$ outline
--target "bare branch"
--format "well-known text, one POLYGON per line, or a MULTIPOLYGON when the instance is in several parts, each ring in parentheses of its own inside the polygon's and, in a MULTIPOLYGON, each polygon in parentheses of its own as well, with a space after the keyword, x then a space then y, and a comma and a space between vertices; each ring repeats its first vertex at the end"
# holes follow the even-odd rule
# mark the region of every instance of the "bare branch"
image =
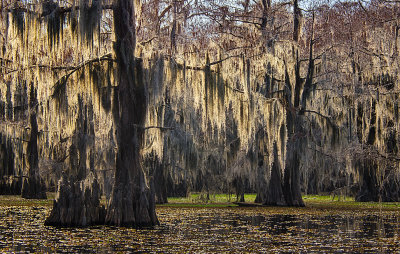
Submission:
POLYGON ((324 115, 319 112, 312 110, 308 110, 302 109, 299 113, 299 114, 306 113, 312 113, 317 115, 325 119, 332 127, 336 127, 336 125, 332 122, 331 117, 324 115))
POLYGON ((206 65, 208 67, 212 65, 218 64, 222 62, 231 58, 241 57, 242 56, 241 54, 239 55, 229 56, 220 60, 210 63, 206 65))

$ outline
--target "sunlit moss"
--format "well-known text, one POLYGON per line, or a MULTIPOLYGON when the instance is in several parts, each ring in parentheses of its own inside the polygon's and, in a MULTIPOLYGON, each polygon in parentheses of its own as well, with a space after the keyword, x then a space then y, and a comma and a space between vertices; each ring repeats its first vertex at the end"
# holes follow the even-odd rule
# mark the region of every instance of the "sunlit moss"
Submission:
POLYGON ((58 3, 51 0, 49 1, 43 1, 42 6, 42 11, 41 16, 43 16, 46 22, 47 26, 48 39, 49 41, 50 47, 53 47, 57 45, 60 41, 60 37, 62 38, 63 34, 63 30, 65 19, 64 13, 60 11, 60 9, 58 3))
POLYGON ((18 33, 17 33, 20 37, 22 42, 23 40, 24 42, 25 24, 25 12, 19 8, 23 8, 17 0, 14 4, 14 7, 11 12, 12 22, 14 29, 16 29, 18 33))
POLYGON ((102 15, 102 0, 79 0, 79 29, 82 42, 87 44, 87 46, 93 46, 93 42, 96 38, 95 39, 95 35, 100 36, 99 31, 100 33, 100 23, 102 15))

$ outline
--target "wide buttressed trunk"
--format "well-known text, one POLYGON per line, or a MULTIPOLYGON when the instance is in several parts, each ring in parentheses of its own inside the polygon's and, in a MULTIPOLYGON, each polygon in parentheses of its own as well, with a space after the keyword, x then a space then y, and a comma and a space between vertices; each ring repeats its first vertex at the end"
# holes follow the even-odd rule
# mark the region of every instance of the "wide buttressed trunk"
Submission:
POLYGON ((43 181, 39 176, 38 159, 39 158, 38 153, 37 141, 38 137, 38 129, 36 113, 32 112, 30 115, 30 127, 31 131, 30 135, 30 139, 28 143, 28 149, 27 153, 28 157, 29 170, 28 177, 24 179, 22 186, 21 195, 23 198, 32 199, 46 199, 46 187, 43 181))
POLYGON ((284 175, 283 188, 283 192, 285 199, 286 205, 291 206, 304 206, 304 204, 301 193, 300 184, 300 155, 298 154, 300 145, 299 146, 300 141, 296 140, 296 136, 292 135, 289 139, 287 145, 287 155, 285 168, 284 175))
POLYGON ((142 65, 140 61, 135 62, 134 51, 135 53, 135 18, 134 5, 131 0, 118 0, 115 5, 114 10, 114 20, 116 40, 114 47, 118 66, 119 76, 118 103, 118 117, 114 117, 116 120, 118 149, 116 161, 115 183, 114 184, 110 202, 107 210, 106 223, 111 225, 124 226, 152 226, 158 224, 155 209, 154 193, 150 192, 145 175, 140 162, 140 148, 143 141, 145 113, 146 113, 146 96, 143 75, 142 65))
POLYGON ((282 206, 287 204, 284 198, 282 187, 281 167, 280 165, 278 155, 278 149, 276 144, 275 142, 273 152, 274 156, 274 160, 271 167, 271 174, 270 183, 267 189, 265 197, 264 195, 262 201, 264 205, 278 206, 282 206))
MULTIPOLYGON (((291 109, 298 109, 300 105, 300 89, 299 88, 301 85, 297 66, 295 64, 294 73, 294 90, 290 81, 290 75, 286 66, 285 69, 285 83, 284 96, 283 100, 287 103, 289 110, 286 111, 286 126, 287 138, 286 142, 282 142, 285 146, 285 156, 283 170, 281 171, 277 154, 279 153, 275 142, 273 152, 274 158, 271 167, 271 173, 268 186, 264 193, 262 203, 268 205, 297 206, 303 207, 304 204, 301 193, 300 182, 300 168, 301 156, 300 151, 302 151, 306 142, 305 133, 302 116, 299 112, 291 109), (291 96, 293 90, 295 94, 291 96)), ((285 139, 285 135, 281 134, 281 139, 285 139)))
POLYGON ((53 204, 53 208, 49 216, 45 221, 45 225, 58 226, 85 226, 103 224, 105 216, 105 210, 104 206, 100 204, 101 190, 97 178, 93 163, 94 161, 93 154, 89 152, 94 147, 94 128, 92 118, 93 110, 89 107, 83 105, 83 100, 79 97, 79 111, 74 134, 71 140, 68 158, 69 164, 64 171, 62 176, 58 183, 58 187, 56 197, 53 204))
MULTIPOLYGON (((305 142, 305 131, 303 127, 303 116, 298 112, 288 111, 286 115, 287 121, 288 140, 286 146, 286 154, 285 167, 283 179, 283 192, 286 204, 289 206, 304 206, 301 193, 300 184, 300 156, 299 152, 303 150, 305 142)), ((300 79, 298 78, 299 74, 296 69, 295 73, 295 97, 300 99, 299 90, 296 89, 299 85, 300 79)), ((301 98, 303 108, 308 95, 303 91, 301 98)), ((298 109, 300 101, 295 100, 292 105, 298 109)), ((290 86, 290 80, 287 74, 286 81, 289 88, 290 86)), ((286 101, 290 101, 289 95, 286 101)))
POLYGON ((143 165, 147 170, 146 172, 149 177, 149 183, 151 187, 155 194, 155 200, 156 204, 163 204, 168 203, 167 196, 167 183, 166 178, 164 172, 164 166, 163 161, 160 160, 157 155, 153 152, 144 157, 143 165))
POLYGON ((376 174, 377 168, 376 162, 370 159, 364 159, 366 160, 361 160, 357 162, 357 166, 361 169, 358 170, 361 172, 361 187, 355 198, 356 202, 362 202, 379 201, 379 188, 377 176, 376 174))
MULTIPOLYGON (((260 196, 259 201, 265 205, 280 206, 294 206, 303 207, 304 203, 302 198, 300 184, 300 157, 299 150, 301 152, 304 139, 295 134, 301 133, 301 132, 299 123, 296 123, 297 127, 292 126, 291 120, 288 119, 289 136, 286 145, 286 155, 284 168, 283 172, 279 163, 277 147, 275 143, 273 152, 274 156, 274 160, 271 166, 270 178, 268 186, 260 196)), ((301 120, 299 116, 293 114, 292 116, 298 121, 301 120)))
POLYGON ((102 224, 104 223, 105 211, 104 206, 100 206, 100 198, 101 194, 100 190, 100 186, 95 176, 92 174, 82 181, 75 181, 65 175, 59 180, 57 194, 56 198, 53 204, 53 208, 49 216, 45 221, 45 225, 54 226, 85 226, 102 224))

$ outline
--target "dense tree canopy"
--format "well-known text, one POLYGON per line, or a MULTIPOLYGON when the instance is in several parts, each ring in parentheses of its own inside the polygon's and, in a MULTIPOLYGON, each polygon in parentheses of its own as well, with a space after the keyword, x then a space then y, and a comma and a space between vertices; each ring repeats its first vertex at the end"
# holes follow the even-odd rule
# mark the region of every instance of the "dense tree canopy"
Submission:
POLYGON ((157 224, 154 202, 166 202, 167 195, 186 195, 190 190, 206 193, 235 191, 241 197, 247 191, 257 191, 257 201, 269 205, 304 206, 301 192, 312 193, 326 192, 353 194, 359 201, 381 200, 386 201, 399 200, 400 182, 398 149, 399 135, 398 90, 399 15, 400 7, 396 1, 290 1, 146 0, 134 2, 130 0, 26 1, 5 0, 0 4, 1 82, 0 113, 2 193, 21 190, 29 197, 38 197, 37 192, 44 193, 43 188, 58 185, 58 195, 47 223, 61 225, 86 225, 96 223, 140 226, 157 224), (102 207, 99 200, 104 193, 108 207, 102 207))

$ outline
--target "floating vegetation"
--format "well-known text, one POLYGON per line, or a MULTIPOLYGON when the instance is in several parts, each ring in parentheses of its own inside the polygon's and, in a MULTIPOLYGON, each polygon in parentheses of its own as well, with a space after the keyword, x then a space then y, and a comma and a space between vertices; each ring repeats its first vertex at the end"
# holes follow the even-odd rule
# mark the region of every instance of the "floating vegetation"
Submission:
POLYGON ((237 196, 246 192, 257 192, 260 203, 302 205, 300 190, 306 193, 334 193, 357 196, 362 200, 400 201, 399 147, 398 83, 398 41, 393 41, 397 17, 391 18, 383 6, 360 7, 340 5, 325 6, 304 16, 305 33, 300 40, 291 38, 292 13, 286 5, 277 5, 262 14, 255 1, 243 9, 238 5, 234 13, 220 0, 222 9, 206 11, 210 6, 184 4, 185 1, 174 1, 167 7, 163 1, 142 1, 144 5, 135 4, 136 15, 129 14, 130 8, 114 8, 123 1, 82 0, 70 1, 45 0, 41 1, 16 1, 1 13, 8 13, 0 26, 3 45, 1 58, 4 90, 0 102, 4 117, 0 130, 7 140, 2 151, 4 168, 6 194, 15 194, 19 181, 8 181, 9 176, 21 177, 27 174, 26 138, 29 134, 27 119, 32 108, 37 108, 39 158, 42 165, 41 172, 53 188, 63 169, 77 169, 75 162, 94 170, 105 190, 110 186, 116 167, 115 159, 123 149, 119 142, 121 133, 144 129, 146 145, 142 155, 153 154, 161 176, 153 185, 166 187, 156 194, 185 196, 190 190, 204 193, 201 199, 209 201, 213 192, 236 192, 237 196), (141 57, 128 75, 123 76, 111 54, 118 60, 134 57, 134 52, 141 57), (123 99, 128 94, 118 87, 118 81, 133 81, 141 90, 137 100, 123 99), (37 88, 35 107, 28 107, 29 95, 20 84, 37 88), (387 29, 367 16, 364 12, 387 18, 387 29), (87 143, 77 157, 69 155, 76 143, 87 143), (261 31, 252 17, 262 16, 267 30, 261 31), (138 111, 140 116, 121 125, 120 116, 134 116, 138 111), (338 15, 336 21, 325 23, 332 12, 338 15), (351 27, 353 36, 347 36, 342 27, 351 27), (129 26, 120 25, 127 13, 129 26), (86 119, 82 125, 77 124, 83 112, 86 119), (235 21, 229 18, 240 15, 244 22, 235 21), (313 45, 314 38, 327 38, 313 45), (208 25, 200 24, 199 20, 210 20, 208 25), (129 37, 130 43, 126 46, 122 41, 129 37), (193 20, 183 26, 189 16, 193 20), (314 15, 318 26, 314 27, 314 15))
MULTIPOLYGON (((0 252, 7 252, 168 252, 176 253, 189 252, 296 252, 329 252, 333 250, 340 252, 365 252, 369 253, 384 252, 393 252, 399 249, 400 218, 397 210, 391 210, 355 211, 347 209, 337 210, 306 208, 260 207, 254 208, 232 207, 211 208, 207 207, 170 207, 162 206, 157 208, 157 214, 162 226, 146 229, 119 228, 104 226, 98 226, 86 228, 57 228, 43 226, 43 221, 50 211, 50 206, 39 201, 27 201, 29 205, 13 203, 13 197, 0 198, 2 208, 0 212, 0 252)), ((318 202, 323 202, 324 198, 318 198, 318 202)), ((311 200, 318 197, 309 196, 311 200)))

